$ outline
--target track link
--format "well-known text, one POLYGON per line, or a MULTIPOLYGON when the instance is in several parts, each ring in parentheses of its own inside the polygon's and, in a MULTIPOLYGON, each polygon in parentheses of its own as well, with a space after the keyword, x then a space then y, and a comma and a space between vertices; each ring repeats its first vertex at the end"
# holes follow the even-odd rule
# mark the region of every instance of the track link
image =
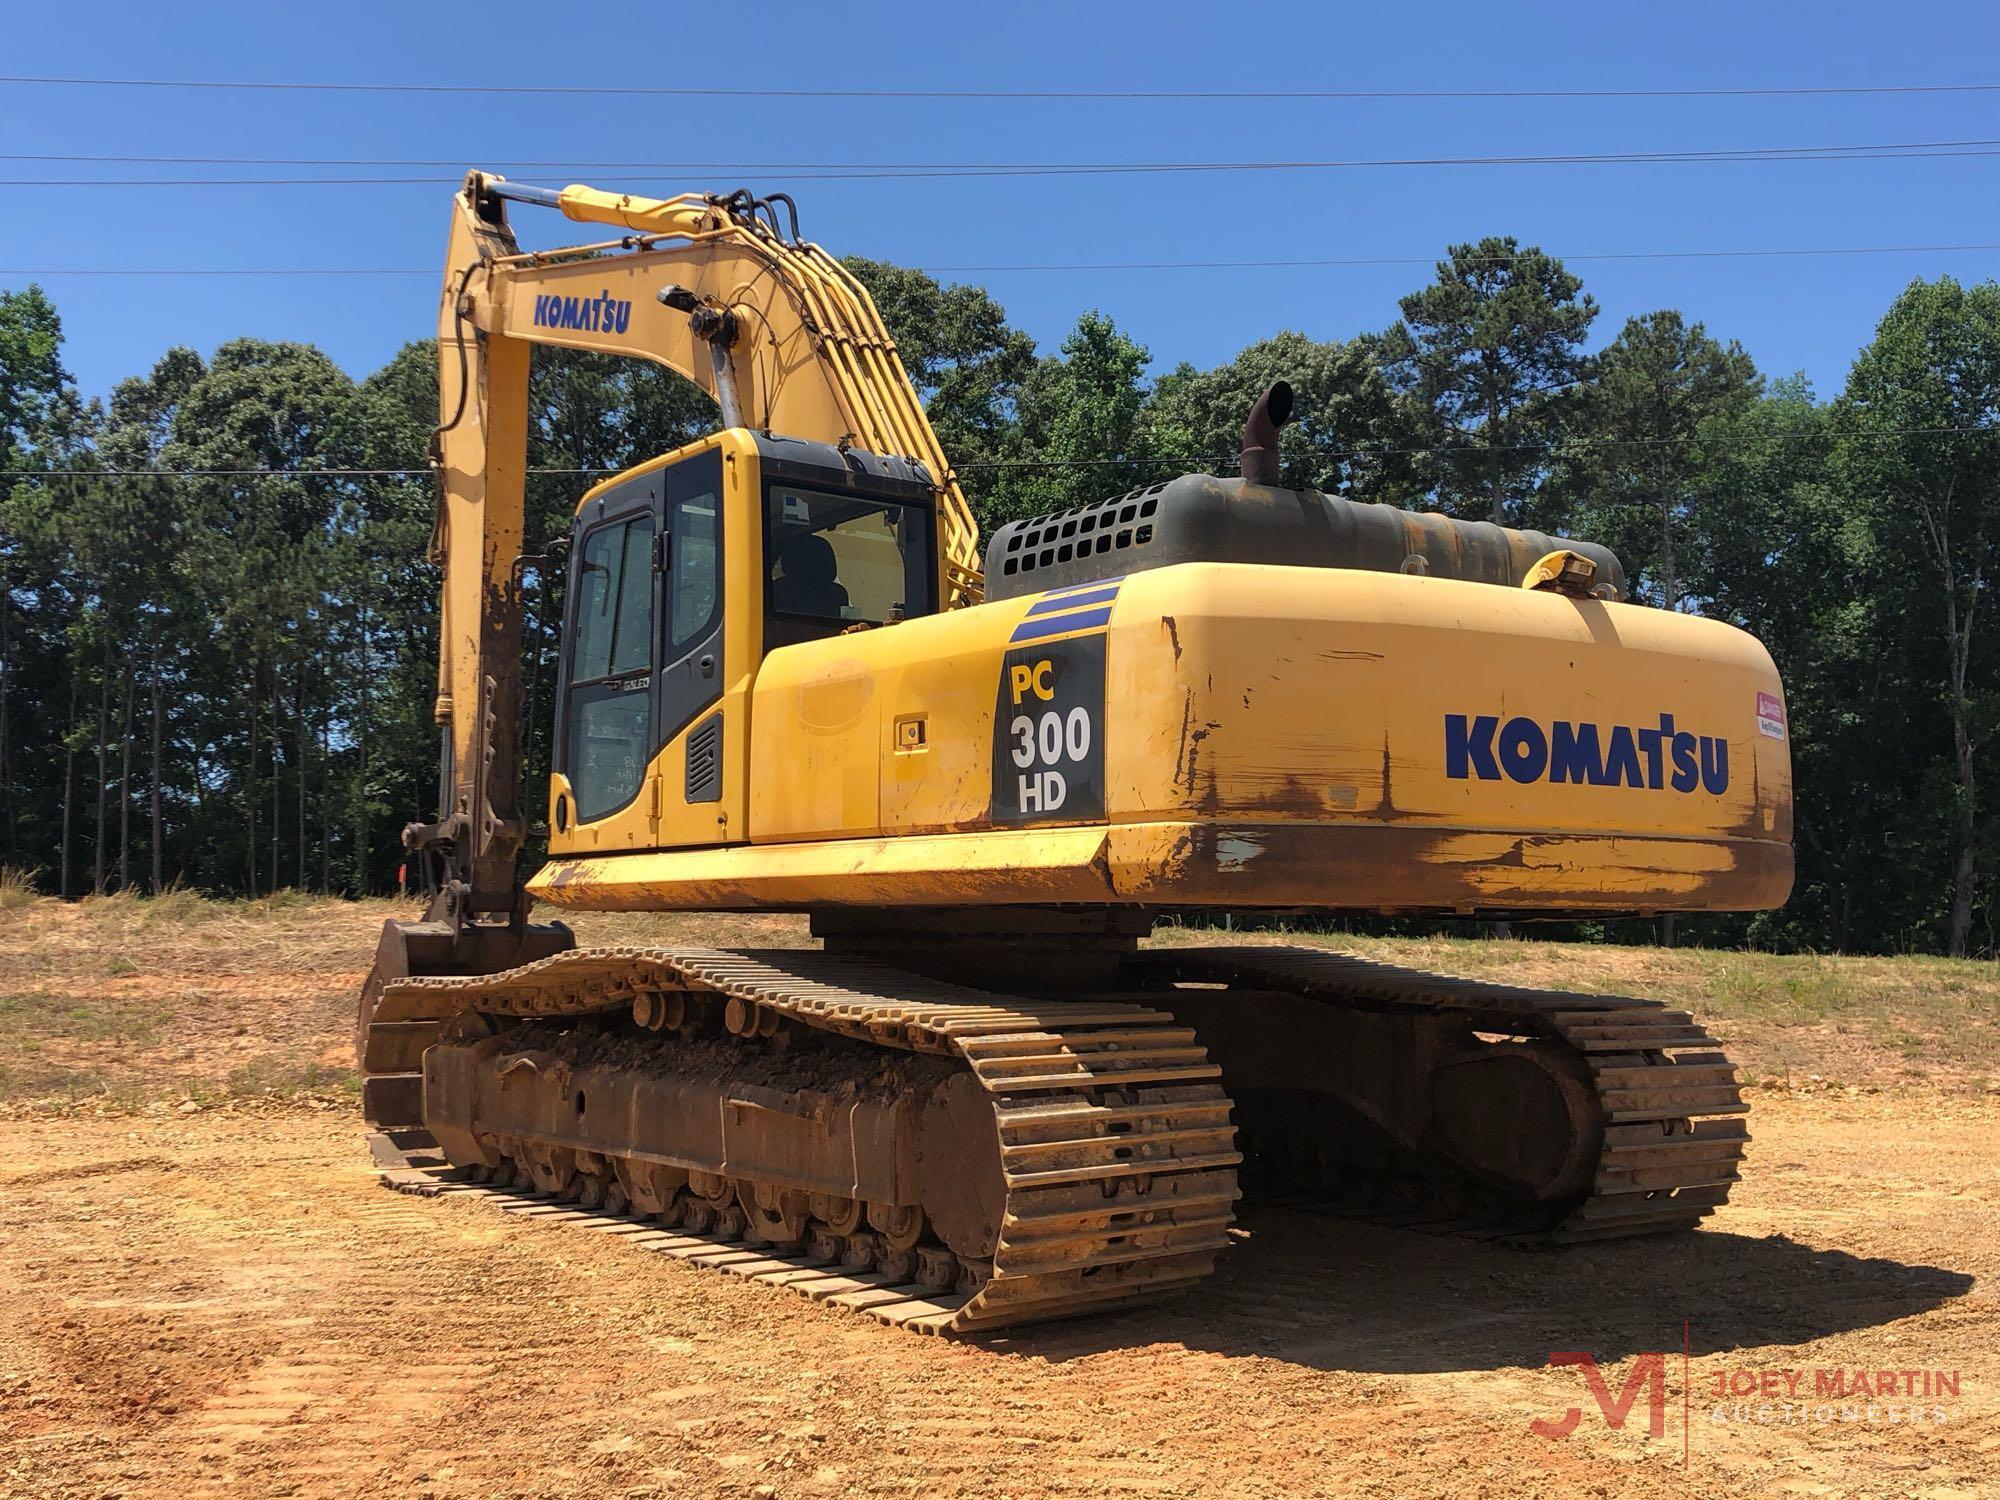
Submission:
POLYGON ((1402 1200, 1364 1215, 1408 1227, 1529 1243, 1564 1244, 1691 1229, 1726 1201, 1749 1137, 1734 1067, 1711 1035, 1687 1013, 1644 998, 1535 989, 1446 976, 1302 946, 1244 945, 1149 950, 1130 959, 1131 972, 1150 983, 1192 982, 1288 992, 1320 1003, 1399 1013, 1455 1012, 1483 1031, 1551 1040, 1575 1050, 1587 1071, 1606 1125, 1589 1192, 1581 1200, 1547 1211, 1469 1210, 1464 1196, 1445 1189, 1431 1202, 1402 1200))
MULTIPOLYGON (((883 1048, 948 1057, 965 1068, 991 1102, 1005 1191, 998 1241, 989 1266, 967 1262, 959 1291, 854 1273, 826 1255, 676 1232, 646 1242, 654 1249, 791 1286, 921 1332, 970 1332, 1094 1312, 1179 1291, 1207 1274, 1232 1222, 1239 1155, 1218 1069, 1190 1030, 1144 1005, 1016 1000, 910 974, 879 963, 809 951, 628 947, 571 950, 512 970, 476 977, 401 979, 381 986, 376 1021, 435 1020, 463 1013, 530 1018, 580 1017, 629 1009, 655 1015, 668 997, 717 996, 725 1006, 727 1031, 748 1040, 792 1023, 883 1048)), ((502 1194, 463 1173, 404 1164, 384 1175, 386 1184, 406 1191, 502 1194)), ((555 1212, 631 1232, 631 1221, 549 1207, 555 1212)))

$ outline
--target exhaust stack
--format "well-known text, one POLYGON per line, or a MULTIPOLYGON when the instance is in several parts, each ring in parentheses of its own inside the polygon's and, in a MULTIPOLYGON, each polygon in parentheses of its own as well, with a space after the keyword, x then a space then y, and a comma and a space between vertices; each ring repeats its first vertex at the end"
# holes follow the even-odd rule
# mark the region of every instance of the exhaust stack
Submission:
POLYGON ((1280 474, 1279 432, 1291 419, 1293 407, 1293 390, 1288 382, 1280 380, 1272 385, 1253 405, 1242 431, 1241 476, 1244 483, 1271 486, 1278 486, 1280 474))

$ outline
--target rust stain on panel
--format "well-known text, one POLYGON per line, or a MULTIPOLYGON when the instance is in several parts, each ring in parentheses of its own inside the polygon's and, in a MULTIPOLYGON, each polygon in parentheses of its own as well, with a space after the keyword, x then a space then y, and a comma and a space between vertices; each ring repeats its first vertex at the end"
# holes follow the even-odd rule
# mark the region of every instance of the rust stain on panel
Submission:
POLYGON ((1385 728, 1382 746, 1381 779, 1381 789, 1379 801, 1372 813, 1373 817, 1380 821, 1390 821, 1400 816, 1393 801, 1393 763, 1389 735, 1385 728))

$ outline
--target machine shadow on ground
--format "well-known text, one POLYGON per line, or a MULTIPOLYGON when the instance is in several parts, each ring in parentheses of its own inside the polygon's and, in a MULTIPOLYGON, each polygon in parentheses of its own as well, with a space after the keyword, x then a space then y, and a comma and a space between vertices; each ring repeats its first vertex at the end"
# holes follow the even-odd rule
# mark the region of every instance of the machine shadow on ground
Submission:
POLYGON ((1332 1371, 1411 1374, 1543 1367, 1552 1350, 1588 1350, 1601 1361, 1682 1346, 1684 1320, 1695 1357, 1768 1346, 1793 1346, 1927 1312, 1970 1291, 1974 1276, 1942 1267, 1817 1249, 1780 1236, 1756 1237, 1714 1228, 1667 1238, 1553 1250, 1515 1250, 1281 1209, 1250 1209, 1239 1220, 1241 1233, 1210 1279, 1173 1303, 1089 1322, 1051 1325, 992 1342, 993 1348, 1058 1362, 1157 1342, 1332 1371))

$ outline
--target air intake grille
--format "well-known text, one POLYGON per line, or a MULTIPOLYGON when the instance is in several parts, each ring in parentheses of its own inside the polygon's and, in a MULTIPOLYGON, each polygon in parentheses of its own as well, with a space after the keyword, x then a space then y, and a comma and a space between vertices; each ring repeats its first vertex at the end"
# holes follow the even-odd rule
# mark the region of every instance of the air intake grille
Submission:
POLYGON ((722 716, 718 711, 698 726, 688 735, 685 798, 686 803, 719 802, 722 794, 722 716))
POLYGON ((1154 537, 1153 521, 1163 484, 1098 505, 1082 507, 1020 523, 1004 543, 1003 575, 1010 576, 1148 544, 1154 537))

